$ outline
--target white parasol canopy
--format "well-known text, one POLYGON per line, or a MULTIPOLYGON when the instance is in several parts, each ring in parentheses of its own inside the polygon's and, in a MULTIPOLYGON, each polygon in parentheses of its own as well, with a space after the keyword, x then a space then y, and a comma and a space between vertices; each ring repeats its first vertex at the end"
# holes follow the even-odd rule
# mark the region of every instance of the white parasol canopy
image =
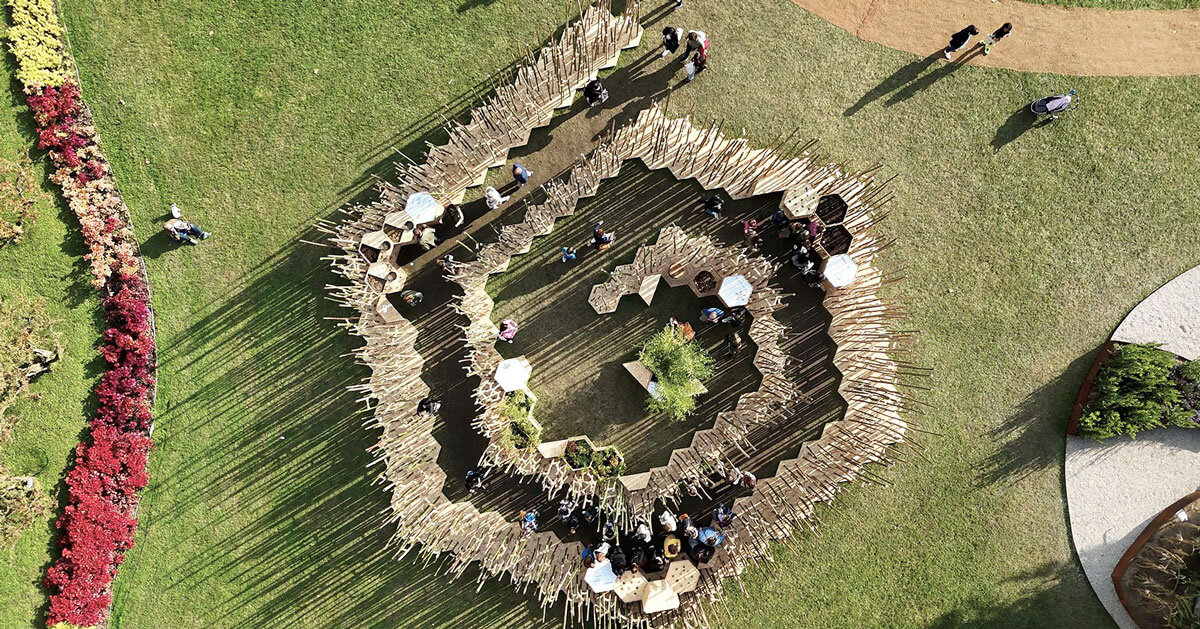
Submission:
POLYGON ((408 197, 405 207, 405 212, 414 224, 419 225, 435 221, 443 209, 441 205, 432 195, 427 192, 419 192, 413 194, 408 197))
POLYGON ((503 390, 507 392, 524 389, 530 377, 531 367, 527 360, 521 357, 502 360, 497 367, 494 377, 503 390))
POLYGON ((725 305, 731 307, 744 306, 748 304, 753 288, 745 276, 740 274, 730 276, 723 279, 718 292, 718 296, 725 305))
POLYGON ((610 561, 606 560, 602 562, 598 562, 586 570, 584 576, 584 580, 593 592, 600 593, 611 591, 616 588, 617 577, 612 570, 610 561))
POLYGON ((833 286, 837 288, 841 288, 850 285, 855 280, 858 270, 858 266, 848 254, 840 254, 831 257, 826 261, 825 268, 823 272, 827 281, 833 286))

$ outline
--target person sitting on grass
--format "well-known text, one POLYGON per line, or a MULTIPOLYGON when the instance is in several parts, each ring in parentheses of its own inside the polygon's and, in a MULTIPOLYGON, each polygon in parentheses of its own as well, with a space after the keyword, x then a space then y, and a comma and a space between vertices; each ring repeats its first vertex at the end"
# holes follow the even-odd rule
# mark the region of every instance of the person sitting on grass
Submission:
POLYGON ((564 264, 575 260, 577 256, 577 251, 574 247, 565 246, 561 248, 561 260, 564 264))
POLYGON ((438 243, 436 231, 432 226, 426 226, 425 227, 419 228, 418 241, 422 249, 427 251, 433 249, 438 243))
POLYGON ((609 560, 611 564, 611 568, 615 576, 620 577, 628 568, 628 561, 625 553, 621 546, 615 546, 612 550, 609 556, 609 560))
POLYGON ((404 290, 401 294, 401 298, 405 304, 411 307, 420 304, 423 300, 423 294, 418 291, 409 289, 411 290, 404 290))
POLYGON ((504 203, 508 201, 510 197, 502 195, 497 189, 492 186, 487 186, 485 189, 485 202, 489 210, 494 210, 498 208, 504 203))
POLYGON ((512 343, 518 328, 517 322, 513 319, 509 318, 503 320, 500 325, 498 335, 499 339, 507 342, 512 343))
POLYGON ((527 512, 523 511, 519 514, 519 520, 521 527, 523 537, 528 537, 538 530, 538 525, 537 520, 538 514, 537 510, 527 512))
POLYGON ((198 244, 199 240, 207 239, 211 234, 205 231, 195 224, 186 221, 180 218, 174 218, 165 222, 163 227, 175 242, 185 242, 189 244, 198 244))
POLYGON ((736 330, 728 335, 725 340, 726 346, 726 357, 734 357, 740 350, 743 344, 740 335, 736 330))

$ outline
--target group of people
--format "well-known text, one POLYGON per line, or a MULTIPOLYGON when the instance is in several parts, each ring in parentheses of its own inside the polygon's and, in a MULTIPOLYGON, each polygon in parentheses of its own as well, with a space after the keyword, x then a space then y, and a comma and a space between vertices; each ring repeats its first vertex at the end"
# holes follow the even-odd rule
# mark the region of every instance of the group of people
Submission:
MULTIPOLYGON (((973 37, 980 33, 974 24, 969 26, 953 34, 950 39, 947 46, 943 51, 945 60, 951 60, 953 54, 964 49, 973 37)), ((1005 23, 986 37, 979 45, 983 47, 983 55, 989 55, 992 49, 1000 41, 1012 32, 1012 23, 1005 23)))
MULTIPOLYGON (((619 536, 613 521, 604 523, 593 542, 586 547, 582 554, 582 560, 585 568, 608 562, 614 574, 619 577, 627 571, 655 574, 666 570, 672 561, 679 560, 683 557, 701 565, 712 559, 718 547, 725 543, 725 536, 721 529, 732 524, 735 514, 729 507, 721 503, 714 512, 709 525, 701 525, 686 513, 676 514, 665 508, 653 522, 644 517, 635 520, 633 530, 619 536)), ((594 506, 578 509, 572 500, 567 499, 560 505, 559 516, 574 533, 581 524, 595 524, 598 515, 594 506)))
POLYGON ((691 81, 708 67, 710 44, 707 35, 702 31, 697 30, 687 31, 680 27, 665 26, 662 31, 663 57, 674 54, 683 46, 683 52, 681 59, 685 64, 687 75, 686 81, 691 81))
POLYGON ((749 318, 749 312, 745 307, 739 306, 731 309, 729 313, 717 307, 702 308, 699 319, 703 322, 733 325, 734 330, 726 335, 724 343, 726 357, 732 357, 740 351, 744 344, 740 331, 741 324, 749 318))

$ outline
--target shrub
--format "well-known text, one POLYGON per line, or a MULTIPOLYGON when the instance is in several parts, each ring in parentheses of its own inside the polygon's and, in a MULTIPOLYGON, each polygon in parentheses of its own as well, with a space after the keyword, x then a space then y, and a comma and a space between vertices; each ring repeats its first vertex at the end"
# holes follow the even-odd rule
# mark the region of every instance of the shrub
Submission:
POLYGON ((656 393, 648 398, 647 407, 650 412, 660 412, 677 421, 685 419, 695 408, 695 396, 701 392, 700 382, 711 377, 713 373, 713 357, 698 344, 689 341, 679 332, 668 327, 657 333, 646 342, 639 353, 638 360, 655 375, 656 393))
POLYGON ((1190 412, 1181 404, 1182 395, 1174 380, 1176 358, 1173 354, 1157 349, 1157 345, 1123 345, 1099 369, 1091 391, 1095 397, 1085 408, 1079 423, 1080 434, 1100 440, 1123 434, 1134 436, 1139 432, 1168 425, 1191 427, 1196 425, 1190 412))
POLYGON ((25 86, 59 86, 69 79, 69 62, 64 41, 64 33, 59 23, 53 0, 8 0, 7 4, 11 7, 13 24, 8 30, 9 48, 16 58, 18 67, 16 76, 25 86))
POLYGON ((502 436, 506 446, 518 449, 526 449, 540 444, 540 430, 531 420, 533 401, 523 390, 507 393, 501 402, 499 411, 502 418, 508 420, 508 432, 502 436))
POLYGON ((564 451, 563 458, 573 469, 581 470, 588 469, 603 477, 614 477, 622 475, 626 468, 623 458, 615 447, 610 447, 595 449, 587 440, 572 440, 567 443, 564 451))

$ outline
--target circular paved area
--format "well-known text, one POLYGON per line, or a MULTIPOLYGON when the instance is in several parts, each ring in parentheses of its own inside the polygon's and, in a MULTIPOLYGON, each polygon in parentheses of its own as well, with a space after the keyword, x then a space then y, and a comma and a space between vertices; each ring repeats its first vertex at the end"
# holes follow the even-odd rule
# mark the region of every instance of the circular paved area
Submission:
MULTIPOLYGON (((1143 433, 1135 440, 1125 437, 1101 443, 1081 437, 1067 436, 1065 463, 1066 485, 1072 541, 1088 579, 1107 610, 1123 629, 1137 629, 1119 600, 1110 576, 1119 559, 1152 518, 1181 497, 1200 489, 1200 429, 1166 428, 1143 433)), ((1167 349, 1191 360, 1200 357, 1200 267, 1193 268, 1167 283, 1131 311, 1112 336, 1114 340, 1129 343, 1162 342, 1167 349)))
POLYGON ((1072 436, 1067 438, 1065 468, 1072 540, 1084 570, 1094 590, 1108 611, 1123 629, 1137 629, 1117 597, 1111 576, 1116 563, 1152 518, 1180 498, 1200 488, 1200 429, 1164 428, 1140 434, 1135 441, 1124 436, 1101 443, 1085 438, 1072 436))
POLYGON ((1125 343, 1161 343, 1164 349, 1189 360, 1200 359, 1200 265, 1182 274, 1161 287, 1142 302, 1123 320, 1112 336, 1113 340, 1125 343))
POLYGON ((1200 40, 1200 9, 1118 11, 1105 9, 1068 8, 1006 0, 791 0, 797 4, 863 39, 926 57, 944 47, 952 33, 974 23, 984 35, 1006 22, 1013 22, 1013 32, 988 56, 971 52, 966 63, 1026 71, 1089 76, 1175 76, 1200 74, 1200 55, 1196 55, 1196 42, 1200 40))

